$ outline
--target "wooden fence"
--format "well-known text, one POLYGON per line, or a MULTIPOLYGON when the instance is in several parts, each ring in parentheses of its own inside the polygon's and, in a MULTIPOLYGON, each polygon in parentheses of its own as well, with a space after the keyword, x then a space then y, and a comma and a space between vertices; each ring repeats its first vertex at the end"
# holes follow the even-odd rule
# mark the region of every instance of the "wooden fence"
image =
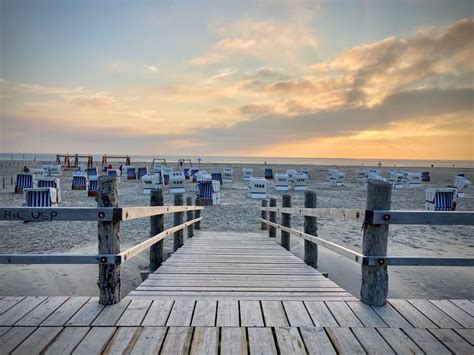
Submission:
POLYGON ((290 250, 288 235, 298 236, 304 239, 304 259, 306 263, 316 268, 318 257, 318 246, 324 247, 360 264, 362 269, 361 301, 367 304, 379 306, 385 304, 388 291, 388 275, 387 266, 474 266, 474 258, 460 257, 425 257, 387 256, 388 234, 390 224, 457 225, 474 225, 474 211, 443 212, 427 211, 394 211, 390 209, 391 199, 391 185, 381 181, 369 180, 368 185, 366 209, 345 209, 317 208, 316 201, 316 193, 308 191, 305 194, 305 208, 291 208, 291 196, 283 194, 282 207, 276 207, 276 199, 270 199, 269 208, 266 201, 262 201, 261 216, 262 230, 268 229, 270 237, 276 237, 276 230, 281 230, 281 245, 290 250), (317 237, 317 217, 329 217, 354 220, 362 222, 362 252, 357 252, 333 242, 317 237), (291 228, 291 215, 297 215, 304 216, 304 232, 291 228), (276 212, 282 213, 281 224, 276 222, 276 212))
POLYGON ((162 190, 152 190, 150 196, 150 207, 118 207, 118 188, 116 177, 100 176, 99 181, 97 203, 97 208, 52 208, 6 207, 0 208, 0 220, 11 221, 98 221, 98 235, 99 247, 98 254, 94 255, 52 254, 0 254, 0 264, 99 264, 99 303, 104 304, 113 304, 119 302, 121 298, 120 285, 120 265, 150 247, 150 272, 155 271, 163 261, 163 239, 168 236, 174 235, 174 251, 183 245, 183 230, 187 229, 188 237, 192 237, 194 228, 200 229, 200 214, 203 207, 192 205, 192 199, 187 199, 187 205, 183 206, 183 197, 180 193, 175 195, 174 206, 163 206, 163 199, 162 190), (146 217, 150 217, 150 238, 122 252, 120 245, 120 222, 146 217), (164 230, 164 215, 174 213, 174 226, 168 229, 164 230), (186 212, 186 221, 184 221, 184 212, 186 212))

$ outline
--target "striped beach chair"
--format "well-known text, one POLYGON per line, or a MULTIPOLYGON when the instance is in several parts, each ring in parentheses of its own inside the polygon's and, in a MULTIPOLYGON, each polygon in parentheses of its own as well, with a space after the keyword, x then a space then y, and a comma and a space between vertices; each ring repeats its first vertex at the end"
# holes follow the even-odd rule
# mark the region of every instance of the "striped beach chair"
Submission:
POLYGON ((173 168, 171 167, 162 167, 161 171, 162 177, 163 186, 164 185, 168 185, 169 183, 170 178, 170 174, 173 172, 173 168))
POLYGON ((25 188, 24 190, 25 202, 27 207, 57 207, 57 191, 55 188, 46 187, 42 188, 25 188))
POLYGON ((213 189, 212 180, 210 181, 199 181, 197 182, 198 190, 196 198, 196 205, 198 206, 213 205, 213 193, 214 193, 213 189))
POLYGON ((463 190, 471 186, 471 181, 466 178, 462 175, 456 175, 453 180, 453 187, 456 188, 458 198, 464 198, 465 194, 463 190))
POLYGON ((425 209, 432 211, 454 211, 456 207, 455 197, 456 195, 456 188, 430 188, 426 189, 425 196, 425 209))
POLYGON ((28 173, 18 173, 17 175, 16 173, 15 193, 23 193, 23 189, 28 188, 33 188, 34 186, 34 179, 32 174, 28 173))
POLYGON ((294 178, 293 187, 295 191, 305 191, 306 189, 308 177, 306 174, 307 173, 296 173, 295 175, 294 173, 294 178))
POLYGON ((284 192, 289 191, 289 182, 288 175, 285 173, 276 173, 275 176, 275 190, 278 191, 282 191, 284 192))
POLYGON ((265 179, 269 179, 269 180, 273 179, 273 172, 271 168, 265 168, 264 175, 265 179))
POLYGON ((136 168, 134 167, 127 167, 126 173, 127 175, 127 180, 136 180, 137 178, 136 168))
POLYGON ((407 183, 408 187, 413 188, 421 187, 422 185, 422 177, 421 173, 417 172, 409 172, 406 177, 407 177, 407 183))
POLYGON ((161 174, 152 173, 148 173, 141 178, 143 189, 143 193, 146 194, 150 194, 151 190, 154 189, 162 189, 161 178, 161 174))
POLYGON ((225 167, 227 168, 223 168, 223 182, 227 182, 232 183, 233 181, 233 169, 231 168, 225 167))
POLYGON ((169 192, 173 194, 176 193, 184 193, 185 191, 185 180, 184 173, 180 172, 173 172, 169 173, 169 192))
POLYGON ((300 170, 300 172, 306 174, 308 179, 309 180, 311 176, 310 175, 310 171, 308 167, 302 167, 300 170))
MULTIPOLYGON (((121 170, 119 169, 108 169, 107 171, 107 175, 111 177, 116 177, 120 178, 121 176, 121 170)), ((120 181, 119 179, 118 181, 120 181)))
POLYGON ((183 172, 184 172, 185 179, 188 180, 190 177, 190 168, 184 168, 183 172))
POLYGON ((72 185, 71 189, 74 190, 87 190, 88 181, 87 177, 80 172, 75 172, 72 178, 72 185))
POLYGON ((221 186, 223 181, 221 172, 213 172, 211 173, 212 179, 212 180, 219 181, 219 182, 221 186))
POLYGON ((98 172, 97 167, 89 167, 91 168, 87 168, 86 172, 88 177, 94 176, 98 176, 98 172))
POLYGON ((88 196, 91 197, 97 196, 98 186, 98 177, 96 176, 92 176, 89 181, 88 188, 87 187, 88 196))
POLYGON ((61 203, 61 196, 60 179, 56 177, 42 177, 37 180, 37 187, 40 188, 44 188, 48 187, 56 189, 57 203, 61 203))
POLYGON ((253 175, 253 168, 242 168, 243 180, 248 182, 253 175))
POLYGON ((138 167, 138 179, 140 179, 147 174, 148 174, 148 167, 138 167))
POLYGON ((251 179, 250 177, 248 188, 249 186, 249 191, 248 196, 252 199, 266 199, 267 197, 267 180, 264 178, 258 178, 252 177, 251 179))

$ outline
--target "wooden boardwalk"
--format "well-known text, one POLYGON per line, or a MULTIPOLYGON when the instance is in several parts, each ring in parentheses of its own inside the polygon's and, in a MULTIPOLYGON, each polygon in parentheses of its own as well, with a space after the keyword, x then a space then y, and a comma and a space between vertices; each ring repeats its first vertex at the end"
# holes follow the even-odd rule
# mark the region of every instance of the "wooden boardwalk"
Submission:
POLYGON ((190 240, 132 293, 119 303, 112 306, 101 306, 96 297, 0 297, 0 354, 96 354, 103 353, 126 354, 160 353, 165 354, 308 354, 407 354, 474 354, 474 302, 467 300, 392 299, 384 307, 372 307, 361 303, 357 299, 263 235, 251 234, 216 236, 202 232, 190 240))

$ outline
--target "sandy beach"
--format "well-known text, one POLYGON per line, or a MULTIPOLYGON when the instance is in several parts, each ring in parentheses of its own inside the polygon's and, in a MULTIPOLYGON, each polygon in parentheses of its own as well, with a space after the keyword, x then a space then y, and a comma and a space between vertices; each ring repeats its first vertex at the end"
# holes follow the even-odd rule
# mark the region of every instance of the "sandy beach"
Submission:
MULTIPOLYGON (((1 221, 0 253, 95 253, 97 249, 97 226, 95 222, 62 222, 26 223, 1 221)), ((97 295, 97 267, 92 265, 0 265, 0 295, 97 295)), ((265 233, 260 231, 259 216, 260 201, 247 198, 247 183, 242 180, 242 166, 253 167, 255 176, 263 176, 264 167, 272 167, 274 173, 302 167, 294 165, 232 164, 201 164, 201 170, 213 171, 230 165, 234 170, 234 182, 221 187, 221 206, 206 207, 203 213, 202 230, 218 233, 224 231, 265 233)), ((388 255, 421 256, 474 256, 474 228, 467 226, 390 226, 388 255)), ((474 294, 474 273, 470 268, 400 267, 390 267, 390 297, 445 298, 472 298, 474 294)), ((346 174, 344 187, 330 187, 326 180, 328 166, 309 166, 311 177, 307 189, 317 192, 319 207, 348 208, 365 208, 366 193, 361 183, 356 182, 356 167, 337 166, 346 174)), ((407 168, 410 171, 430 171, 431 181, 423 184, 423 188, 392 190, 392 209, 420 210, 424 209, 425 187, 445 187, 451 183, 454 175, 463 172, 469 180, 474 181, 474 169, 458 168, 425 168, 407 168)), ((360 282, 360 266, 320 247, 319 270, 329 272, 330 278, 357 296, 360 282)), ((319 236, 359 251, 361 246, 361 226, 359 222, 328 219, 318 219, 319 236)), ((62 207, 94 207, 97 203, 83 191, 71 191, 72 171, 66 171, 61 178, 62 207)), ((141 181, 122 179, 119 188, 121 206, 148 206, 149 196, 143 194, 141 181)), ((121 238, 123 249, 147 238, 149 233, 149 219, 127 221, 121 225, 121 238)), ((145 252, 123 266, 123 293, 127 293, 140 282, 140 269, 145 269, 148 263, 147 256, 145 252)), ((0 189, 0 206, 21 206, 24 199, 22 194, 14 194, 9 178, 22 168, 4 164, 0 169, 0 178, 6 176, 6 189, 0 189)), ((474 210, 474 188, 467 189, 465 198, 458 200, 458 210, 474 210)), ((304 193, 290 190, 293 206, 304 206, 304 193)), ((302 258, 302 242, 292 236, 292 251, 302 258)), ((282 194, 275 192, 272 181, 269 186, 269 197, 276 197, 280 204, 282 194)), ((304 219, 294 216, 291 223, 295 228, 302 229, 304 219)), ((167 256, 172 252, 172 238, 167 238, 164 243, 167 256)), ((172 204, 173 196, 165 189, 165 204, 172 204)), ((165 228, 172 225, 172 215, 165 217, 165 228)), ((135 163, 137 167, 145 164, 135 163)))

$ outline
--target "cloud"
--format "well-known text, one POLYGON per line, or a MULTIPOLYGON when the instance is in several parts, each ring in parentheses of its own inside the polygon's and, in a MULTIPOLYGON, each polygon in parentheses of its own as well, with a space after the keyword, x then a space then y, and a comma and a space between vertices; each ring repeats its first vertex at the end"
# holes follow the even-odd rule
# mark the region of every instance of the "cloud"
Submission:
POLYGON ((147 68, 150 72, 154 73, 158 73, 159 72, 159 68, 156 66, 148 66, 147 68))

